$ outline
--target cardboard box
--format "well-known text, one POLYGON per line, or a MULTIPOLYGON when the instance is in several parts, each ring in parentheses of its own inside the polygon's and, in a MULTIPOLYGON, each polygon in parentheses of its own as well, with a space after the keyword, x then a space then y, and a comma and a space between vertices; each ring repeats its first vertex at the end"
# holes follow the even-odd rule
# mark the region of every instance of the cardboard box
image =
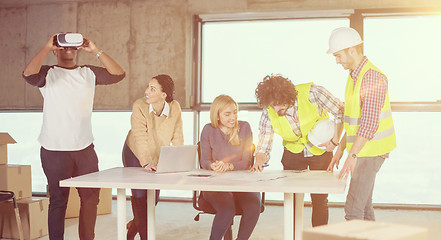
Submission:
POLYGON ((12 144, 17 142, 7 133, 0 133, 0 164, 7 164, 7 144, 12 144))
MULTIPOLYGON (((65 218, 70 218, 79 217, 80 207, 80 198, 76 189, 76 188, 71 187, 70 190, 67 208, 66 210, 66 214, 65 218)), ((100 199, 99 203, 97 207, 97 214, 99 215, 106 214, 110 214, 112 211, 112 189, 106 188, 100 190, 100 199)))
POLYGON ((388 223, 375 222, 371 221, 354 220, 335 224, 326 225, 303 230, 303 240, 320 240, 324 239, 329 240, 428 240, 428 231, 426 228, 403 225, 388 223))
MULTIPOLYGON (((80 207, 80 197, 79 197, 77 189, 73 187, 70 188, 70 189, 67 208, 65 218, 72 218, 79 217, 80 207)), ((102 188, 100 191, 100 199, 99 203, 97 207, 97 213, 98 215, 107 214, 111 214, 112 210, 112 189, 108 188, 102 188)), ((50 195, 50 190, 48 189, 47 188, 48 196, 50 195)))
MULTIPOLYGON (((46 198, 26 198, 17 201, 19 209, 23 232, 24 239, 29 240, 39 238, 48 235, 48 210, 49 200, 46 198)), ((4 238, 19 239, 19 234, 18 230, 12 201, 4 203, 0 203, 0 229, 1 237, 4 238)))
POLYGON ((4 164, 0 166, 0 189, 3 190, 13 191, 15 194, 17 199, 27 198, 32 196, 31 168, 31 165, 22 165, 4 164))

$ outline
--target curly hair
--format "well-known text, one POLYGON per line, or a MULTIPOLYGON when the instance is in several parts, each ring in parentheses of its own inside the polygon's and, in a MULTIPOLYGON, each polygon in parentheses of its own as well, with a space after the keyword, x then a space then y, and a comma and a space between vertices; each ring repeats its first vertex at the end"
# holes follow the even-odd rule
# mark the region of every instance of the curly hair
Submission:
POLYGON ((297 97, 297 92, 293 83, 288 78, 284 78, 282 75, 278 74, 274 75, 272 74, 264 77, 263 81, 259 83, 255 91, 255 95, 259 106, 264 108, 270 105, 282 105, 287 104, 292 107, 296 101, 297 97))

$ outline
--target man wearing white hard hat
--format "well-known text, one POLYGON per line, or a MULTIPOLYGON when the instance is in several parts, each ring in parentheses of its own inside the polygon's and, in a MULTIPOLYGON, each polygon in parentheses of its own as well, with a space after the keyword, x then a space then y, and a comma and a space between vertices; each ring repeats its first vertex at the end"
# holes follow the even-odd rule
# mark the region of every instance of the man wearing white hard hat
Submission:
MULTIPOLYGON (((326 170, 332 158, 332 152, 337 145, 343 128, 343 103, 323 87, 311 83, 295 85, 288 79, 280 75, 268 75, 257 86, 255 93, 259 106, 263 108, 259 126, 259 138, 255 156, 256 160, 252 170, 261 171, 270 158, 274 132, 283 138, 284 153, 281 161, 285 170, 326 170), (328 112, 334 116, 334 122, 329 122, 328 112)), ((327 194, 311 194, 312 206, 312 226, 324 225, 328 223, 328 217, 327 194)))
POLYGON ((350 70, 346 85, 345 98, 345 118, 344 127, 346 132, 328 168, 329 172, 338 165, 345 149, 349 152, 338 178, 346 178, 352 175, 350 186, 345 205, 345 220, 361 219, 368 220, 375 220, 372 204, 372 195, 376 175, 385 159, 389 157, 389 153, 396 147, 396 141, 388 93, 388 78, 363 55, 363 42, 358 32, 354 28, 342 27, 334 30, 330 36, 328 53, 336 57, 336 64, 341 64, 345 70, 350 70))

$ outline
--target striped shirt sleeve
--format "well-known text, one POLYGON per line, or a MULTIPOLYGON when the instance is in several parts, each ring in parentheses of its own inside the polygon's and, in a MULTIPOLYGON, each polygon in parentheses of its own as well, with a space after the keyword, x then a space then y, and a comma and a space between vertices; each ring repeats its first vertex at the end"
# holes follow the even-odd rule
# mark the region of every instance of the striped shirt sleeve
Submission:
POLYGON ((258 141, 255 153, 263 153, 267 156, 267 161, 269 161, 270 157, 270 153, 271 151, 274 132, 266 109, 265 108, 262 112, 261 117, 259 123, 259 130, 258 141))
POLYGON ((309 99, 311 103, 315 104, 318 108, 320 110, 324 109, 325 110, 329 113, 334 116, 335 125, 336 124, 342 123, 344 119, 344 106, 343 102, 331 94, 328 90, 321 86, 313 84, 310 89, 309 99))

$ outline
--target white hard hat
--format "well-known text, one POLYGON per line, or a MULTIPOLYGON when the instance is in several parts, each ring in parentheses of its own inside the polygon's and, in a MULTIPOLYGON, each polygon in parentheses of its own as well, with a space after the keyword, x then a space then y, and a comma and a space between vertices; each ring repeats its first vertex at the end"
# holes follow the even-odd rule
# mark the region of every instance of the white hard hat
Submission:
POLYGON ((363 42, 359 34, 355 29, 347 27, 341 27, 333 30, 329 39, 329 48, 327 52, 329 54, 334 54, 334 53, 344 49, 352 47, 360 44, 363 43, 363 42))
POLYGON ((334 135, 334 122, 329 119, 322 119, 318 121, 317 121, 313 128, 312 129, 308 134, 308 138, 309 140, 313 145, 318 146, 331 140, 334 135))

